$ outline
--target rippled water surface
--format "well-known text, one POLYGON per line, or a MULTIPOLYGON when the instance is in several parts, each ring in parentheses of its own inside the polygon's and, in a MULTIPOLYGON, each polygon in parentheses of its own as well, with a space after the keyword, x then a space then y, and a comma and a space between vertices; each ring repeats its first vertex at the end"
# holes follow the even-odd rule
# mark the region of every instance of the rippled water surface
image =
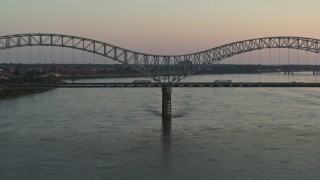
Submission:
POLYGON ((154 88, 120 89, 57 89, 44 93, 0 101, 0 179, 8 180, 25 179, 140 179, 320 179, 320 89, 306 88, 174 88, 172 96, 174 117, 171 128, 161 128, 161 89, 154 88))

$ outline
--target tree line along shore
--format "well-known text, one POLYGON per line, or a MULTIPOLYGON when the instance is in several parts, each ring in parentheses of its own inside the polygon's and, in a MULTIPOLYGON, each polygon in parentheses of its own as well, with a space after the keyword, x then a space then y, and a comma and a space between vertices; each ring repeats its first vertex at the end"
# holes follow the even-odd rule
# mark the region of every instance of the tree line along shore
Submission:
POLYGON ((48 91, 52 89, 53 88, 0 88, 0 100, 7 99, 9 99, 14 98, 22 96, 31 95, 48 91))
MULTIPOLYGON (((26 74, 13 76, 10 78, 0 78, 0 83, 41 83, 54 84, 63 83, 63 81, 60 75, 56 74, 38 74, 38 72, 34 70, 33 70, 29 72, 24 73, 26 74)), ((0 88, 0 100, 7 99, 15 98, 17 97, 35 94, 45 92, 50 90, 53 88, 29 88, 25 87, 27 88, 0 88)))

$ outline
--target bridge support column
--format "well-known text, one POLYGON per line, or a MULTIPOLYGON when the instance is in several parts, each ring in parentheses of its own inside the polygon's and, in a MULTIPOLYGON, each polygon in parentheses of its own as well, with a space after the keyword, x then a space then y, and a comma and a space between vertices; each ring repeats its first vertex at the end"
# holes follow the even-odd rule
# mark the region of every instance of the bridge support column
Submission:
POLYGON ((169 86, 164 86, 166 87, 162 87, 162 120, 163 124, 166 124, 171 123, 171 100, 172 88, 169 86))

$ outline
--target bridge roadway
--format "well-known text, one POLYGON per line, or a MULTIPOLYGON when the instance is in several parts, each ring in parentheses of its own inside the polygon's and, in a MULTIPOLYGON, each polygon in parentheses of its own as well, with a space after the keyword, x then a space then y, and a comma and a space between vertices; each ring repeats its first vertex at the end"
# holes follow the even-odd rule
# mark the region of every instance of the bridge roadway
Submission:
MULTIPOLYGON (((68 83, 54 84, 32 83, 28 83, 18 84, 14 83, 8 84, 0 84, 0 88, 151 88, 164 87, 168 84, 156 83, 134 83, 127 83, 68 83)), ((198 82, 184 82, 186 83, 180 82, 182 83, 176 83, 169 85, 172 87, 231 87, 287 87, 320 87, 320 82, 314 83, 292 82, 244 82, 222 83, 198 82)))

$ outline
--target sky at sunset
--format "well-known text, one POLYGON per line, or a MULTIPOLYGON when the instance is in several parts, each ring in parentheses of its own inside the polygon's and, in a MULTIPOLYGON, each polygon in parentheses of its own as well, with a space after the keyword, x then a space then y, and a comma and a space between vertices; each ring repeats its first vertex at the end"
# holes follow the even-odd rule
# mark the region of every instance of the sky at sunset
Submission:
POLYGON ((284 35, 320 38, 319 10, 320 0, 156 0, 56 0, 0 0, 0 35, 23 33, 38 33, 36 32, 67 34, 81 36, 95 39, 137 51, 158 54, 184 54, 207 49, 230 42, 252 38, 284 35))

